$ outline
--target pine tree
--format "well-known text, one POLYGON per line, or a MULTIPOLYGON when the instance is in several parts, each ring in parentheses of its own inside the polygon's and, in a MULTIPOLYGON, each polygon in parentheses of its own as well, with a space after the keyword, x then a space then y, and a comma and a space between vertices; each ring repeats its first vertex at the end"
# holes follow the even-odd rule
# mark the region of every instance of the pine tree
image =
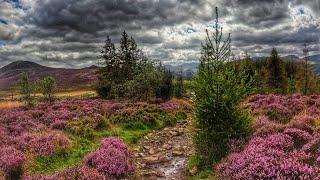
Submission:
POLYGON ((305 43, 305 48, 303 49, 304 57, 304 64, 303 62, 304 68, 304 83, 302 91, 304 95, 307 95, 308 94, 309 84, 309 73, 308 75, 309 71, 308 58, 309 51, 306 44, 305 43))
MULTIPOLYGON (((106 78, 110 81, 113 80, 113 76, 116 76, 118 70, 119 72, 120 70, 120 63, 116 53, 115 45, 111 42, 111 40, 109 36, 108 35, 104 45, 100 55, 100 56, 97 57, 100 59, 100 65, 104 66, 100 69, 102 76, 105 76, 102 78, 106 78)), ((119 80, 119 79, 120 78, 116 79, 119 80)))
POLYGON ((231 43, 230 33, 227 37, 223 37, 222 28, 219 28, 218 14, 218 10, 216 7, 216 24, 215 33, 214 31, 210 37, 208 30, 206 40, 202 47, 202 54, 198 73, 193 83, 195 98, 194 97, 196 112, 195 128, 194 143, 195 141, 196 154, 200 161, 199 167, 209 167, 218 162, 228 154, 229 150, 229 141, 241 138, 245 138, 251 133, 250 122, 248 115, 241 111, 238 105, 242 98, 243 98, 250 94, 252 89, 252 82, 246 82, 247 76, 243 71, 237 71, 233 63, 230 63, 230 41, 231 43))
POLYGON ((255 78, 256 73, 254 67, 254 65, 251 58, 247 52, 246 50, 245 54, 245 58, 242 64, 242 67, 244 71, 248 76, 247 75, 248 79, 245 81, 250 82, 251 80, 251 79, 255 78))
POLYGON ((184 94, 185 91, 183 81, 183 71, 181 66, 179 74, 176 80, 175 91, 175 96, 178 98, 182 98, 184 94))
POLYGON ((284 67, 283 63, 281 59, 278 54, 277 50, 274 48, 273 47, 270 58, 269 57, 267 65, 268 75, 268 84, 271 91, 279 93, 285 93, 286 91, 286 81, 284 67))
POLYGON ((134 39, 131 37, 124 31, 121 38, 119 47, 117 49, 111 41, 110 37, 108 37, 99 56, 101 67, 98 72, 98 82, 96 83, 94 88, 101 97, 110 99, 115 98, 127 98, 148 100, 148 98, 155 98, 158 94, 160 88, 161 92, 159 96, 166 99, 171 97, 172 87, 172 76, 171 72, 158 69, 156 63, 145 56, 141 49, 139 49, 134 39))

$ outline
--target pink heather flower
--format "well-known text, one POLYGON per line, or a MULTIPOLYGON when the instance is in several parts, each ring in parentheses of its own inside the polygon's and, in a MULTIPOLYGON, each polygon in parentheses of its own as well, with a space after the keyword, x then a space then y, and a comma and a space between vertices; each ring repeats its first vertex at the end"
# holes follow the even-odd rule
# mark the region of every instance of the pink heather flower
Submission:
POLYGON ((246 148, 242 152, 229 155, 228 158, 216 166, 217 173, 221 179, 258 179, 300 179, 300 177, 304 177, 306 179, 314 179, 319 172, 319 167, 313 166, 307 163, 304 163, 303 160, 308 159, 308 155, 299 154, 299 156, 291 151, 294 147, 292 138, 285 134, 280 133, 264 137, 256 137, 251 140, 246 148))
POLYGON ((53 134, 46 134, 38 136, 37 136, 33 139, 30 141, 30 145, 32 152, 33 152, 37 155, 43 156, 47 156, 52 154, 59 150, 63 150, 68 148, 70 144, 70 142, 69 138, 64 135, 60 133, 55 133, 53 134))
POLYGON ((67 125, 67 121, 61 120, 56 120, 50 125, 52 129, 57 129, 61 130, 65 129, 66 125, 67 125))
POLYGON ((257 117, 254 123, 254 129, 258 129, 267 125, 271 123, 267 116, 262 115, 262 116, 257 117))
POLYGON ((23 180, 76 180, 107 180, 107 178, 98 172, 96 169, 90 168, 86 166, 79 167, 81 168, 76 167, 62 170, 51 175, 45 176, 47 175, 29 176, 25 176, 24 175, 23 180))
POLYGON ((159 106, 161 110, 168 111, 175 111, 180 109, 181 107, 181 105, 177 102, 173 100, 171 100, 164 103, 161 103, 159 106))
POLYGON ((1 170, 7 173, 11 171, 15 171, 22 167, 23 163, 25 162, 25 158, 23 153, 12 147, 2 147, 4 148, 0 148, 0 170, 1 170))
POLYGON ((299 129, 293 128, 288 128, 284 130, 284 134, 287 134, 293 138, 294 140, 295 141, 300 144, 302 143, 303 144, 308 141, 312 139, 312 136, 307 132, 299 129))
POLYGON ((87 166, 97 169, 98 171, 106 176, 111 177, 117 178, 133 173, 134 170, 133 165, 130 158, 131 158, 131 153, 126 145, 120 140, 116 138, 110 137, 112 138, 107 138, 102 141, 101 143, 101 147, 87 156, 85 162, 87 166))

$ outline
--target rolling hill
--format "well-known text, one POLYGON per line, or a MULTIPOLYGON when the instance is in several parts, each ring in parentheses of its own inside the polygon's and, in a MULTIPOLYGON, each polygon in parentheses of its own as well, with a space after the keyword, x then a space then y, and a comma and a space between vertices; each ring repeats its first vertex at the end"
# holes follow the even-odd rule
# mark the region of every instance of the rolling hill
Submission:
MULTIPOLYGON (((55 68, 43 66, 33 62, 27 61, 16 61, 5 66, 0 69, 0 90, 7 90, 13 87, 19 79, 23 72, 27 72, 31 80, 36 80, 46 76, 53 76, 58 82, 59 88, 63 90, 75 89, 84 88, 88 88, 97 78, 94 72, 97 70, 97 66, 93 66, 81 69, 77 69, 55 68)), ((186 80, 192 78, 198 69, 199 63, 195 62, 184 63, 178 66, 170 65, 168 64, 164 66, 171 71, 177 76, 180 72, 182 67, 183 72, 183 76, 186 80)), ((320 55, 313 55, 308 57, 312 70, 316 72, 320 76, 320 55)), ((283 59, 287 60, 298 61, 302 60, 298 56, 292 55, 284 56, 283 55, 283 59)), ((261 59, 265 59, 268 57, 253 57, 253 60, 261 59)))
POLYGON ((31 80, 36 80, 42 78, 46 76, 50 76, 54 77, 57 81, 59 89, 64 90, 77 89, 84 88, 88 88, 96 79, 95 71, 98 70, 96 66, 80 69, 75 69, 55 68, 43 66, 33 62, 25 61, 16 61, 5 66, 0 69, 0 90, 8 90, 14 87, 16 83, 24 72, 26 72, 31 80))

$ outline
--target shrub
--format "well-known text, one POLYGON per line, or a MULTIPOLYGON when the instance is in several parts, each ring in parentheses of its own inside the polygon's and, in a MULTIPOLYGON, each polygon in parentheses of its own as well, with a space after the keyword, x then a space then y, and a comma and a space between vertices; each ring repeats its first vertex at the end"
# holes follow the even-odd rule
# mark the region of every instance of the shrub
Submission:
POLYGON ((95 169, 87 167, 88 166, 84 166, 80 167, 75 167, 62 170, 52 175, 47 175, 29 176, 25 176, 24 175, 23 180, 67 180, 104 180, 108 179, 106 178, 95 169))
POLYGON ((22 152, 15 149, 16 148, 10 147, 4 147, 0 149, 0 171, 2 170, 4 173, 6 177, 6 179, 12 179, 12 180, 16 179, 20 179, 20 178, 22 174, 22 166, 25 161, 25 158, 22 152))
POLYGON ((30 142, 30 146, 33 153, 40 156, 48 156, 58 152, 61 152, 65 150, 69 147, 70 143, 70 142, 69 138, 64 135, 60 133, 55 133, 53 134, 46 134, 38 136, 37 136, 33 139, 30 142))
POLYGON ((44 98, 45 101, 52 102, 54 99, 54 94, 57 88, 56 80, 52 77, 48 76, 50 77, 46 77, 39 81, 37 83, 39 91, 43 94, 44 98))
POLYGON ((280 104, 273 103, 268 105, 262 109, 262 114, 263 114, 269 117, 270 120, 282 123, 286 123, 291 120, 289 119, 291 118, 290 116, 292 112, 286 107, 280 104))
POLYGON ((85 159, 85 164, 89 167, 97 169, 98 171, 108 177, 113 178, 120 178, 125 176, 134 172, 134 169, 133 164, 131 160, 131 156, 132 156, 130 151, 126 144, 125 144, 120 140, 116 138, 111 137, 104 139, 101 143, 101 144, 100 148, 88 155, 85 159))
POLYGON ((35 86, 33 82, 30 81, 28 76, 25 72, 21 77, 18 83, 17 84, 19 88, 20 94, 22 95, 22 99, 25 101, 27 106, 29 107, 34 106, 34 97, 31 95, 33 94, 35 90, 35 86))
MULTIPOLYGON (((217 166, 216 169, 221 179, 270 179, 315 179, 320 169, 313 164, 306 163, 306 159, 310 159, 309 155, 298 149, 295 149, 295 136, 290 136, 284 133, 278 133, 263 137, 256 137, 251 140, 246 148, 241 152, 232 154, 224 161, 217 166)), ((288 132, 292 132, 292 130, 288 130, 288 132)), ((315 154, 310 155, 314 156, 315 154)))
POLYGON ((69 121, 66 126, 66 130, 75 135, 77 135, 81 137, 92 139, 94 135, 94 131, 92 127, 89 126, 82 121, 78 120, 73 120, 75 121, 69 121))
POLYGON ((298 95, 286 96, 264 95, 258 95, 250 98, 245 106, 249 107, 259 115, 256 119, 255 128, 255 132, 252 138, 242 151, 230 154, 227 158, 215 167, 220 179, 298 179, 315 179, 319 178, 320 170, 319 156, 320 150, 319 130, 315 123, 319 116, 319 112, 315 108, 319 96, 314 96, 310 97, 298 95), (276 119, 272 122, 270 122, 261 110, 269 107, 270 103, 276 111, 283 111, 280 109, 290 109, 292 113, 288 113, 291 119, 288 123, 282 123, 276 119), (273 104, 279 104, 278 108, 273 104))

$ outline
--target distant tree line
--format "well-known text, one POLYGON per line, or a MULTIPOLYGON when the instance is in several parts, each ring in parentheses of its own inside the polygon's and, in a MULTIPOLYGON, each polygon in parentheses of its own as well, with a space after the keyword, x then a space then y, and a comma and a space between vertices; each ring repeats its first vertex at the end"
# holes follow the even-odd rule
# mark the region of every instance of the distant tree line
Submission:
POLYGON ((134 39, 131 37, 124 31, 121 38, 119 47, 116 47, 108 35, 99 57, 101 66, 98 72, 98 80, 94 87, 94 88, 100 97, 108 99, 119 99, 124 98, 142 100, 147 100, 155 98, 160 98, 165 100, 170 98, 174 92, 181 96, 182 87, 181 86, 181 79, 178 79, 179 90, 175 90, 173 79, 174 79, 173 74, 160 63, 151 59, 147 58, 141 49, 139 49, 134 39))
POLYGON ((249 76, 256 78, 255 86, 257 93, 269 93, 286 94, 301 93, 306 95, 320 92, 320 82, 317 76, 310 68, 307 61, 303 60, 293 60, 281 58, 278 54, 277 50, 273 47, 270 57, 253 60, 247 55, 243 60, 236 61, 236 66, 238 69, 243 68, 249 76))

